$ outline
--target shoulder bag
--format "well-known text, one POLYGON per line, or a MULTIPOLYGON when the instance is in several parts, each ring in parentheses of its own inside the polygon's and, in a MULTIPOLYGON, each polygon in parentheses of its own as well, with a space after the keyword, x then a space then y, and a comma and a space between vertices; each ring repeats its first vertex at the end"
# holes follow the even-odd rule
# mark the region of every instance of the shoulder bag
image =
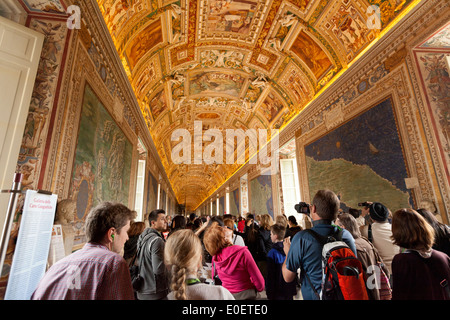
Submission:
MULTIPOLYGON (((137 251, 132 260, 129 267, 132 285, 134 290, 137 291, 141 289, 144 282, 144 278, 140 275, 142 261, 139 261, 139 265, 134 264, 138 255, 139 256, 142 247, 144 247, 146 243, 146 238, 143 239, 141 247, 138 247, 137 251)), ((153 239, 150 245, 153 243, 157 237, 154 237, 155 239, 153 239)), ((146 236, 148 237, 152 234, 150 234, 146 236)))

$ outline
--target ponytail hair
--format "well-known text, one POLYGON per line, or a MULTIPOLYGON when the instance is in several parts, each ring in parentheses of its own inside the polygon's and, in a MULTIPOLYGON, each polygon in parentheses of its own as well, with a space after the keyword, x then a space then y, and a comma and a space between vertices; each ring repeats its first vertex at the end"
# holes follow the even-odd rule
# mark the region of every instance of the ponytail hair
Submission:
POLYGON ((200 239, 191 229, 181 229, 176 231, 171 235, 167 239, 164 250, 164 262, 171 274, 170 288, 174 293, 175 300, 186 300, 186 279, 189 274, 195 274, 199 265, 202 261, 202 255, 203 251, 200 239))

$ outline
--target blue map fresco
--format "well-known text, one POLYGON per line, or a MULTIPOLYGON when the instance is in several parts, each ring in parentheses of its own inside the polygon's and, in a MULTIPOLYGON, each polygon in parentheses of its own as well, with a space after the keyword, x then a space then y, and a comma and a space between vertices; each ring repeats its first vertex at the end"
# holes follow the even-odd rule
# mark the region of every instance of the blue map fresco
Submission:
POLYGON ((402 200, 394 201, 396 206, 408 204, 413 205, 413 200, 410 191, 406 187, 404 180, 408 175, 391 99, 389 98, 313 142, 305 146, 305 153, 307 161, 311 200, 318 188, 335 188, 334 192, 341 196, 344 203, 349 201, 354 208, 356 202, 362 202, 367 200, 383 202, 385 199, 375 199, 379 197, 386 198, 386 189, 388 184, 390 195, 396 191, 402 200), (348 200, 352 192, 358 199, 348 200), (404 200, 405 196, 407 200, 406 204, 404 200), (371 185, 367 186, 369 180, 371 185), (310 190, 313 185, 314 190, 310 190))

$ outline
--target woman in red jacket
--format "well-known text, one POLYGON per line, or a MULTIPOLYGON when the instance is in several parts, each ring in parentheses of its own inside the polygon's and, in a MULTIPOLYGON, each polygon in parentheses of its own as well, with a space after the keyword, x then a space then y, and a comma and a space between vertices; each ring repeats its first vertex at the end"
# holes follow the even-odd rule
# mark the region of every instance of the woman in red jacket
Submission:
POLYGON ((225 236, 228 229, 220 227, 216 222, 205 231, 203 240, 206 250, 213 256, 212 261, 212 275, 217 274, 222 282, 222 286, 229 290, 237 300, 241 300, 256 299, 257 293, 263 291, 265 287, 264 279, 247 247, 243 246, 234 245, 229 242, 225 236))

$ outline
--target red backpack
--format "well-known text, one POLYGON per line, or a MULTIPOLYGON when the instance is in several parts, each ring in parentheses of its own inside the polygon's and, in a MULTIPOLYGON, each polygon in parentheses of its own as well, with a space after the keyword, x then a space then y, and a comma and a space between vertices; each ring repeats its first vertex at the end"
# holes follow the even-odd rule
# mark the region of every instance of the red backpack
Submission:
POLYGON ((365 284, 365 279, 361 262, 356 257, 354 253, 342 239, 343 230, 339 229, 336 234, 326 237, 321 235, 310 229, 305 229, 322 245, 322 282, 320 295, 315 289, 306 273, 305 274, 317 297, 321 300, 368 300, 368 295, 365 284))

